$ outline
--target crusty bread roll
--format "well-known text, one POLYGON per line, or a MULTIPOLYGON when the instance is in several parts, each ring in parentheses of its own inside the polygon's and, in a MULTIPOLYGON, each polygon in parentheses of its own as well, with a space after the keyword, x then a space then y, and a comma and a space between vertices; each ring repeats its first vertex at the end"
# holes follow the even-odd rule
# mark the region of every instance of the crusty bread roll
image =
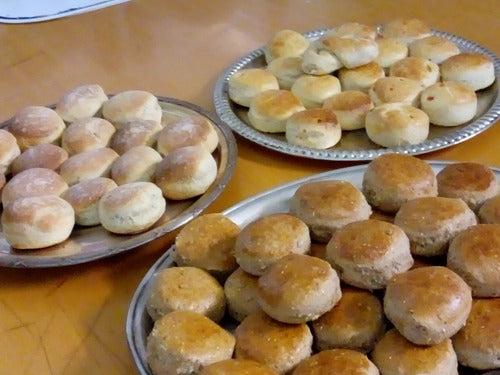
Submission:
POLYGON ((61 164, 59 171, 62 178, 70 185, 72 185, 87 179, 98 177, 109 177, 112 164, 119 156, 112 148, 96 148, 73 155, 61 164))
POLYGON ((215 322, 219 322, 224 315, 225 311, 226 301, 223 288, 215 278, 205 271, 196 267, 168 267, 155 273, 152 280, 146 304, 146 309, 150 317, 155 321, 167 314, 173 311, 180 310, 186 310, 195 312, 206 316, 215 322))
POLYGON ((253 360, 243 359, 229 359, 217 362, 204 367, 198 375, 233 375, 237 374, 244 375, 277 375, 277 372, 276 372, 268 366, 253 360))
POLYGON ((304 254, 309 251, 311 242, 307 225, 297 217, 283 213, 277 213, 262 216, 245 225, 237 237, 234 250, 234 254, 237 262, 242 269, 253 275, 260 276, 274 263, 285 256, 292 253, 300 254, 304 254))
POLYGON ((322 45, 334 54, 346 68, 355 68, 372 62, 378 56, 378 45, 376 41, 371 38, 351 36, 338 36, 334 34, 330 34, 321 38, 322 45))
POLYGON ((113 124, 118 129, 125 123, 138 120, 150 120, 161 123, 162 111, 157 98, 149 92, 140 90, 131 90, 118 93, 102 104, 102 116, 113 124))
POLYGON ((264 52, 265 59, 268 64, 275 59, 280 57, 301 56, 309 45, 309 41, 301 34, 295 30, 283 29, 276 32, 265 45, 264 52))
POLYGON ((370 87, 379 79, 385 76, 384 68, 376 62, 372 61, 364 65, 350 69, 345 67, 340 69, 338 72, 338 76, 342 87, 342 91, 353 90, 357 90, 368 93, 370 87))
POLYGON ((380 37, 375 40, 377 41, 379 54, 374 61, 383 67, 386 74, 388 75, 390 66, 396 62, 408 56, 408 47, 406 44, 395 38, 388 38, 380 37))
POLYGON ((389 68, 389 76, 402 77, 412 79, 420 83, 425 88, 439 81, 440 75, 439 65, 423 57, 417 56, 410 56, 396 62, 389 68))
POLYGON ((276 76, 267 70, 262 68, 246 68, 238 71, 231 75, 228 81, 228 94, 230 99, 234 102, 245 107, 249 107, 252 99, 258 93, 264 91, 273 89, 275 90, 279 89, 279 84, 276 76))
POLYGON ((423 38, 428 36, 431 34, 431 30, 429 26, 423 21, 418 19, 404 18, 397 18, 385 23, 381 26, 380 33, 383 37, 388 38, 394 38, 399 40, 405 44, 408 45, 415 40, 423 38))
POLYGON ((164 213, 166 208, 166 202, 162 195, 161 191, 154 183, 140 181, 122 185, 110 190, 102 196, 99 202, 98 211, 102 226, 107 230, 113 233, 124 234, 131 234, 143 232, 153 226, 164 213))
POLYGON ((368 112, 373 109, 374 105, 370 97, 366 93, 356 90, 346 90, 332 96, 324 101, 323 108, 330 109, 334 112, 342 130, 355 130, 364 128, 365 124, 365 119, 368 112))
POLYGON ((240 266, 227 278, 224 284, 224 291, 226 298, 228 315, 237 321, 240 322, 249 315, 261 310, 260 306, 257 299, 258 281, 258 277, 245 272, 240 266))
POLYGON ((2 225, 2 229, 5 239, 10 246, 17 249, 36 249, 51 246, 65 241, 71 234, 75 221, 74 216, 74 212, 70 204, 61 198, 55 195, 40 195, 36 196, 27 196, 18 198, 4 205, 1 221, 2 225))
POLYGON ((464 325, 471 309, 472 297, 470 288, 461 277, 448 268, 441 266, 428 266, 413 269, 393 276, 387 285, 383 301, 384 310, 385 314, 399 332, 408 340, 418 345, 435 345, 452 336, 464 325))
POLYGON ((110 141, 110 145, 109 147, 116 151, 120 155, 132 148, 138 146, 143 146, 156 147, 159 132, 163 129, 161 123, 151 120, 135 120, 121 124, 119 129, 115 132, 110 141))
POLYGON ((317 149, 324 149, 332 147, 338 143, 341 137, 341 127, 333 110, 325 108, 314 108, 294 113, 287 121, 285 133, 286 139, 288 143, 317 149))
POLYGON ((303 73, 320 76, 329 74, 336 71, 342 67, 342 64, 332 51, 325 47, 324 48, 321 39, 312 41, 309 46, 305 51, 302 57, 301 66, 303 73))
POLYGON ((64 122, 60 116, 51 108, 40 106, 28 106, 15 113, 8 126, 8 131, 14 135, 21 151, 23 151, 32 146, 43 143, 51 143, 58 144, 66 127, 64 122))
POLYGON ((113 162, 110 172, 110 177, 119 185, 131 182, 140 181, 146 181, 153 182, 155 179, 156 166, 162 159, 161 155, 153 148, 146 146, 135 146, 126 151, 113 162))
POLYGON ((217 176, 217 163, 211 153, 201 146, 187 146, 175 150, 164 157, 157 165, 155 173, 155 182, 161 189, 165 198, 176 200, 192 198, 200 195, 206 192, 215 180, 217 176))
POLYGON ((333 28, 328 31, 327 35, 332 36, 343 37, 360 38, 375 39, 377 36, 377 30, 375 26, 363 24, 356 22, 345 22, 333 28))
POLYGON ((104 119, 95 117, 85 117, 70 123, 62 135, 61 146, 71 155, 97 148, 108 147, 111 139, 117 129, 108 121, 104 119))
POLYGON ((285 90, 290 90, 293 84, 299 77, 303 75, 302 64, 302 57, 280 57, 275 59, 268 64, 266 69, 277 78, 280 89, 285 90))
POLYGON ((412 105, 416 107, 420 106, 420 98, 422 87, 419 82, 409 78, 401 77, 389 76, 378 79, 369 90, 368 92, 375 106, 376 106, 386 103, 396 103, 400 102, 412 105))
POLYGON ((29 148, 13 160, 10 166, 11 172, 14 175, 31 168, 42 168, 51 169, 57 171, 62 163, 68 159, 68 152, 61 147, 48 143, 46 144, 40 144, 29 148))
POLYGON ((16 158, 21 154, 21 152, 16 140, 15 136, 6 129, 0 128, 0 173, 5 175, 11 173, 11 165, 16 158))
POLYGON ((291 90, 303 104, 305 108, 321 108, 326 99, 340 92, 341 92, 341 85, 339 79, 332 75, 324 75, 320 76, 308 75, 303 75, 296 79, 291 88, 291 90))
POLYGON ((470 52, 462 52, 462 53, 452 56, 443 61, 440 65, 442 80, 448 81, 457 81, 465 84, 472 88, 475 91, 486 88, 492 84, 495 80, 495 69, 492 61, 486 54, 470 52))
POLYGON ((336 349, 326 350, 315 354, 310 357, 305 359, 296 367, 292 373, 292 375, 313 375, 327 373, 339 375, 348 375, 352 374, 363 375, 378 375, 379 371, 373 362, 364 354, 357 351, 343 348, 344 349, 336 349))
POLYGON ((204 366, 231 358, 233 354, 235 342, 234 336, 208 318, 201 314, 190 311, 172 311, 156 321, 147 339, 146 352, 148 363, 154 375, 174 374, 181 375, 189 375, 199 372, 204 366))
POLYGON ((478 211, 478 218, 481 223, 491 223, 500 224, 500 195, 497 195, 488 199, 483 203, 478 211))
POLYGON ((85 84, 73 88, 64 93, 56 104, 55 110, 61 117, 66 122, 70 123, 82 118, 92 117, 98 115, 104 102, 108 101, 108 98, 102 87, 97 84, 85 84))
POLYGON ((425 58, 437 64, 439 64, 448 58, 461 52, 458 46, 452 40, 436 35, 431 35, 426 37, 416 40, 409 44, 408 49, 409 56, 417 56, 425 58))

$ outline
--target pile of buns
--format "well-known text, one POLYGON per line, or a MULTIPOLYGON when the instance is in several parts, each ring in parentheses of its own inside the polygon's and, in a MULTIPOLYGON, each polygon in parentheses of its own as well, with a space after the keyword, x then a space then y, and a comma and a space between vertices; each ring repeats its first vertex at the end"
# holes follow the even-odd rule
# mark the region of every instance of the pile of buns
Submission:
POLYGON ((54 107, 33 105, 20 109, 0 131, 0 186, 2 210, 2 229, 6 242, 15 249, 38 249, 61 243, 70 236, 75 226, 84 227, 100 225, 109 232, 119 234, 135 234, 151 228, 167 211, 169 201, 190 199, 203 194, 216 179, 218 167, 213 153, 219 144, 218 134, 210 120, 201 115, 165 116, 157 97, 146 91, 136 90, 124 91, 109 97, 98 84, 86 84, 74 88, 63 94, 54 107))
POLYGON ((265 66, 261 67, 244 68, 233 73, 228 80, 228 96, 235 103, 247 109, 249 125, 262 132, 284 134, 290 144, 319 149, 326 149, 334 146, 340 141, 342 133, 364 128, 369 139, 379 146, 391 148, 421 143, 428 138, 430 125, 451 127, 467 123, 477 115, 477 91, 489 87, 495 80, 494 64, 488 56, 474 52, 464 52, 450 39, 432 34, 430 27, 419 19, 396 19, 377 27, 351 22, 333 28, 315 40, 309 40, 295 30, 284 29, 275 33, 264 47, 265 66))
POLYGON ((448 164, 438 172, 423 160, 413 156, 393 153, 379 156, 366 166, 360 187, 346 180, 313 179, 300 185, 291 195, 288 212, 266 213, 240 226, 221 213, 202 214, 183 227, 176 238, 172 266, 158 270, 151 279, 145 308, 154 323, 146 344, 148 362, 153 374, 290 374, 295 375, 329 373, 342 374, 457 374, 460 369, 490 370, 500 367, 500 184, 495 173, 485 165, 469 162, 448 164))

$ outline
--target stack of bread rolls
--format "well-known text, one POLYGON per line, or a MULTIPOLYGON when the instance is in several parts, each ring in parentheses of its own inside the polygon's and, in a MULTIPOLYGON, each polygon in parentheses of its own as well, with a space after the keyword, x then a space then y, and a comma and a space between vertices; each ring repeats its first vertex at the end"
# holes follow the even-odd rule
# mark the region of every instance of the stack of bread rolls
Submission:
POLYGON ((149 230, 164 214, 170 201, 194 198, 204 193, 216 179, 218 166, 213 154, 220 142, 214 126, 207 117, 195 113, 165 117, 157 97, 147 91, 137 90, 123 91, 109 98, 99 84, 86 84, 71 89, 62 95, 54 107, 30 106, 18 110, 0 131, 0 172, 3 236, 14 249, 37 249, 61 243, 70 236, 75 226, 84 227, 100 225, 109 232, 119 234, 134 234, 149 230))
POLYGON ((457 374, 467 369, 486 370, 499 368, 500 276, 500 183, 492 169, 482 164, 459 162, 446 165, 438 172, 425 161, 412 155, 390 153, 379 156, 367 165, 360 186, 341 180, 311 180, 300 185, 290 196, 288 212, 267 213, 240 227, 221 213, 201 215, 184 226, 176 238, 172 265, 157 272, 152 278, 145 306, 154 326, 147 340, 147 359, 153 374, 227 373, 320 374, 334 372, 338 374, 457 374), (196 315, 191 324, 178 325, 178 313, 196 315), (202 327, 201 318, 207 318, 225 333, 202 327))
POLYGON ((333 28, 313 41, 294 30, 284 29, 275 33, 263 48, 265 63, 262 67, 242 68, 228 78, 228 96, 234 103, 247 109, 249 125, 262 132, 283 134, 290 144, 319 149, 331 148, 341 140, 341 133, 364 128, 368 137, 375 145, 391 148, 421 143, 428 138, 430 126, 451 127, 467 123, 477 115, 477 91, 489 87, 495 80, 494 63, 484 54, 461 51, 454 41, 431 33, 431 28, 419 19, 394 19, 378 27, 351 22, 333 28))

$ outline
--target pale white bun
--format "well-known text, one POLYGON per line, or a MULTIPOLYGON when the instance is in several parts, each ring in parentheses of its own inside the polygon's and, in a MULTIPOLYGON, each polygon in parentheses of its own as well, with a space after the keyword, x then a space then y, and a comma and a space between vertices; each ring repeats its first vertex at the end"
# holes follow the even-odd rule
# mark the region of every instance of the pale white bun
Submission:
POLYGON ((326 36, 321 39, 323 46, 334 54, 346 68, 354 68, 368 63, 374 61, 378 54, 378 45, 375 39, 363 37, 354 37, 334 36, 326 36))
POLYGON ((252 99, 257 93, 272 89, 279 89, 279 84, 275 75, 268 71, 262 68, 248 68, 246 69, 242 69, 231 75, 228 81, 228 94, 230 99, 234 102, 245 107, 249 107, 252 99))
POLYGON ((481 223, 491 223, 500 224, 500 194, 495 196, 484 201, 484 202, 481 206, 478 211, 478 216, 481 223))
POLYGON ((339 375, 349 375, 353 374, 360 375, 378 375, 379 371, 373 362, 366 355, 355 350, 351 350, 346 348, 340 349, 332 349, 323 351, 315 354, 310 357, 303 360, 293 371, 291 375, 314 375, 327 373, 339 375))
POLYGON ((146 91, 138 90, 131 90, 118 93, 102 104, 102 116, 113 124, 116 128, 120 128, 122 124, 133 121, 140 120, 151 120, 160 123, 162 116, 162 110, 156 97, 152 94, 146 91))
POLYGON ((110 172, 110 177, 119 185, 131 182, 142 181, 154 182, 155 178, 156 165, 162 160, 162 156, 153 148, 146 146, 136 146, 126 151, 113 162, 110 172))
POLYGON ((460 50, 456 44, 451 40, 444 37, 433 35, 415 40, 408 46, 409 56, 417 56, 425 58, 437 64, 439 64, 450 57, 460 53, 460 50))
POLYGON ((61 117, 66 122, 70 123, 82 118, 92 117, 98 115, 104 102, 108 101, 108 98, 102 87, 97 84, 85 84, 73 88, 63 94, 57 103, 56 102, 55 110, 61 117))
POLYGON ((109 147, 116 151, 120 155, 132 148, 138 146, 143 146, 156 147, 158 134, 163 129, 161 123, 153 120, 134 120, 123 124, 122 124, 120 128, 115 132, 110 141, 109 147))
POLYGON ((267 90, 256 95, 252 101, 249 108, 248 115, 249 120, 252 126, 258 130, 263 132, 274 133, 284 133, 286 129, 286 120, 295 113, 304 110, 305 108, 299 98, 289 90, 267 90))
POLYGON ((278 81, 279 88, 285 90, 290 90, 295 80, 304 74, 302 67, 302 57, 279 57, 270 62, 267 66, 267 71, 274 75, 278 81))
POLYGON ((417 345, 435 345, 456 334, 465 323, 471 309, 472 299, 470 288, 461 277, 445 266, 423 266, 393 276, 387 285, 383 299, 384 310, 385 314, 399 332, 408 340, 417 345))
POLYGON ((338 71, 338 75, 341 85, 343 91, 352 90, 356 90, 368 93, 369 90, 377 80, 385 76, 384 68, 376 62, 372 61, 364 65, 359 66, 355 68, 342 68, 338 71))
POLYGON ((360 38, 375 39, 377 36, 377 30, 375 26, 362 24, 357 22, 347 22, 340 25, 329 30, 327 34, 329 36, 345 37, 354 38, 360 38))
POLYGON ((374 61, 384 68, 384 70, 388 75, 390 66, 402 59, 408 57, 408 47, 406 44, 395 38, 388 38, 380 37, 376 39, 378 46, 379 52, 377 56, 374 61))
POLYGON ((421 143, 427 139, 430 125, 428 115, 423 111, 411 105, 403 103, 386 103, 377 106, 366 115, 365 122, 365 127, 368 137, 375 143, 384 147, 393 148, 421 143))
POLYGON ((423 38, 431 35, 431 30, 429 26, 423 21, 418 19, 402 18, 397 18, 399 19, 394 19, 382 25, 381 24, 380 34, 385 38, 394 38, 399 40, 404 44, 408 45, 415 40, 423 38))
POLYGON ((198 375, 233 375, 237 374, 244 375, 278 375, 273 369, 266 365, 253 360, 243 359, 229 359, 217 362, 204 367, 198 375))
POLYGON ((188 146, 174 150, 163 158, 157 165, 155 173, 155 182, 161 189, 165 198, 176 200, 186 199, 195 197, 205 193, 216 179, 218 170, 216 161, 210 152, 203 147, 199 146, 188 146))
POLYGON ((157 320, 147 338, 146 351, 147 361, 154 375, 165 375, 169 374, 184 375, 189 375, 197 373, 204 367, 217 362, 232 358, 235 344, 235 339, 233 335, 208 318, 201 314, 190 311, 174 311, 157 320))
POLYGON ((1 128, 0 131, 0 173, 5 175, 11 173, 11 165, 16 158, 21 154, 21 152, 16 139, 14 135, 5 129, 1 128))
POLYGON ((324 75, 320 76, 308 75, 301 75, 292 85, 291 90, 299 99, 303 104, 306 109, 322 107, 324 101, 328 98, 340 92, 341 92, 341 85, 339 79, 332 75, 324 75))
POLYGON ((87 117, 76 120, 67 126, 66 130, 62 133, 61 146, 71 155, 90 150, 95 148, 108 147, 111 139, 117 129, 108 121, 104 119, 95 117, 87 117))
POLYGON ((55 245, 64 241, 70 236, 75 222, 73 209, 70 204, 61 198, 55 195, 40 195, 38 196, 27 196, 16 199, 4 205, 1 221, 2 223, 2 229, 5 239, 10 246, 17 249, 37 249, 55 245))
POLYGON ((42 168, 51 169, 57 171, 63 162, 68 159, 68 152, 61 147, 48 143, 46 144, 40 144, 29 148, 13 160, 10 166, 11 172, 14 175, 31 168, 42 168))
POLYGON ((341 127, 333 110, 322 108, 316 108, 312 109, 308 109, 296 113, 289 118, 286 123, 286 128, 285 135, 288 143, 318 149, 324 149, 332 147, 338 143, 341 137, 341 127))
POLYGON ((277 58, 284 57, 302 56, 302 55, 309 45, 309 41, 301 34, 295 30, 283 29, 276 32, 265 45, 264 52, 265 59, 268 64, 277 58))
POLYGON ((333 52, 324 47, 320 39, 311 42, 310 45, 303 54, 301 66, 304 73, 319 76, 329 74, 336 71, 342 67, 342 63, 340 61, 333 53, 333 52))
POLYGON ((332 110, 335 114, 342 130, 353 130, 365 128, 365 119, 368 112, 373 109, 374 105, 369 95, 361 91, 355 90, 346 90, 332 96, 324 101, 323 108, 332 110))
POLYGON ((423 57, 417 56, 409 56, 394 63, 389 69, 389 76, 402 77, 412 79, 420 83, 423 88, 427 87, 439 81, 440 77, 440 70, 437 64, 423 57))
POLYGON ((467 85, 475 91, 489 87, 495 80, 495 71, 493 61, 487 56, 481 53, 463 52, 462 53, 452 56, 442 62, 440 66, 442 80, 457 81, 467 85))
POLYGON ((43 143, 49 143, 58 144, 66 127, 65 123, 59 115, 51 108, 40 106, 28 106, 18 111, 10 121, 7 130, 14 135, 21 151, 23 151, 32 146, 43 143))
POLYGON ((59 173, 64 180, 70 185, 72 185, 87 179, 98 177, 109 177, 112 164, 119 156, 112 148, 96 148, 72 156, 62 163, 59 169, 59 173))
POLYGON ((224 292, 226 297, 227 307, 227 311, 230 317, 239 322, 240 322, 249 315, 262 310, 257 300, 258 282, 258 277, 245 272, 240 266, 227 278, 224 284, 224 292))
POLYGON ((473 89, 466 85, 455 81, 443 81, 432 85, 424 89, 421 94, 421 109, 428 114, 430 122, 435 125, 442 126, 455 126, 466 123, 471 120, 476 115, 477 105, 477 98, 473 89))
POLYGON ((81 181, 81 182, 71 186, 61 194, 61 197, 70 203, 75 212, 75 223, 82 226, 92 226, 101 224, 98 209, 99 202, 103 195, 118 185, 111 179, 104 177, 97 177, 92 179, 81 181))
POLYGON ((412 79, 401 77, 388 76, 378 79, 373 85, 368 92, 375 106, 376 106, 386 103, 404 103, 419 107, 420 103, 420 96, 423 88, 419 82, 412 79))
POLYGON ((122 234, 132 234, 142 232, 153 226, 161 217, 165 211, 166 207, 166 202, 162 195, 161 190, 153 183, 140 181, 122 185, 110 190, 103 195, 99 202, 98 210, 102 226, 107 230, 113 233, 122 234))

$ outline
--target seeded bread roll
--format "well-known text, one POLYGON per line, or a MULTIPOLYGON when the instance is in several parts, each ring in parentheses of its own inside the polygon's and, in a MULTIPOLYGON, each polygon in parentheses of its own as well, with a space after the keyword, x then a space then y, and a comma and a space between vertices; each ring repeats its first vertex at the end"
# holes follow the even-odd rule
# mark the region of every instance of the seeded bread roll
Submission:
POLYGON ((449 81, 457 81, 467 85, 476 91, 489 87, 495 80, 495 71, 493 63, 489 57, 480 53, 464 52, 450 57, 442 62, 440 66, 442 78, 442 80, 449 81))
POLYGON ((410 56, 417 56, 425 58, 437 64, 441 63, 449 57, 453 56, 460 53, 460 50, 454 42, 444 37, 433 35, 432 35, 413 41, 408 47, 410 56))
POLYGON ((342 64, 332 51, 323 46, 321 39, 310 42, 309 47, 305 51, 302 57, 302 61, 301 65, 303 73, 319 76, 329 74, 336 71, 342 67, 342 64))
POLYGON ((427 87, 439 81, 440 75, 439 65, 423 57, 417 56, 410 56, 396 62, 389 68, 389 76, 402 77, 412 79, 420 83, 423 88, 427 87))
POLYGON ((108 147, 110 143, 110 141, 116 130, 114 126, 108 121, 104 119, 95 117, 86 117, 76 120, 68 125, 68 126, 62 135, 61 146, 71 155, 97 148, 108 147))
POLYGON ((340 36, 329 34, 321 39, 323 46, 334 54, 346 68, 352 69, 369 63, 374 61, 378 54, 378 44, 374 39, 365 37, 347 36, 340 36))
POLYGON ((155 178, 155 173, 157 165, 162 159, 161 155, 153 148, 146 146, 136 146, 126 151, 113 162, 110 172, 110 176, 118 185, 138 181, 143 181, 154 182, 155 178))
POLYGON ((270 62, 267 66, 267 71, 274 75, 277 78, 280 89, 285 90, 290 90, 293 84, 299 77, 303 75, 302 64, 302 57, 279 57, 270 62))
POLYGON ((276 372, 268 366, 253 360, 241 359, 229 359, 217 362, 204 367, 198 375, 233 375, 237 374, 244 375, 277 375, 277 372, 276 372))
POLYGON ((379 79, 385 76, 385 73, 381 65, 373 61, 369 63, 352 69, 342 68, 338 71, 338 75, 343 91, 352 90, 357 90, 368 93, 370 87, 379 79))
POLYGON ((386 38, 380 37, 375 40, 377 41, 379 53, 374 61, 384 68, 383 69, 387 75, 391 66, 398 61, 408 56, 408 47, 406 44, 395 38, 386 38))
POLYGON ((428 36, 432 33, 430 27, 421 20, 417 19, 402 18, 398 18, 390 21, 386 23, 381 26, 380 33, 383 37, 388 38, 395 38, 408 45, 415 40, 423 38, 428 36))
POLYGON ((295 30, 283 29, 275 33, 269 40, 264 48, 265 59, 268 64, 275 59, 280 57, 301 56, 309 45, 309 41, 301 34, 295 30))
POLYGON ((422 87, 420 83, 412 79, 401 77, 388 76, 378 79, 370 89, 368 92, 375 106, 378 106, 385 103, 404 103, 412 105, 416 107, 420 106, 420 98, 422 87))
POLYGON ((258 283, 258 277, 245 272, 240 266, 227 278, 224 284, 224 290, 226 298, 228 314, 237 321, 240 322, 249 315, 262 310, 261 309, 257 299, 258 283))
POLYGON ((136 120, 121 124, 120 127, 111 138, 109 147, 116 151, 120 155, 121 155, 131 148, 138 146, 143 146, 156 147, 159 132, 163 129, 161 124, 159 122, 151 120, 136 120))
POLYGON ((352 374, 363 375, 378 375, 379 372, 374 363, 364 354, 354 350, 346 349, 332 349, 317 353, 308 358, 304 359, 294 370, 292 375, 313 375, 327 373, 342 375, 348 375, 352 374))
POLYGON ((497 195, 488 199, 483 203, 478 212, 479 221, 482 223, 500 224, 500 195, 497 195))
POLYGON ((120 92, 102 104, 102 117, 109 121, 118 129, 125 123, 138 120, 150 120, 161 124, 162 111, 157 98, 152 94, 146 91, 136 90, 130 90, 128 91, 120 92))
POLYGON ((97 84, 86 84, 75 87, 64 93, 57 103, 55 109, 64 121, 70 123, 83 118, 92 117, 98 115, 104 102, 105 102, 109 99, 101 86, 97 84))
POLYGON ((41 144, 30 147, 12 161, 10 168, 13 175, 15 175, 25 170, 32 168, 42 168, 51 169, 57 171, 63 162, 68 159, 68 155, 67 151, 60 147, 52 144, 41 144))
POLYGON ((333 110, 322 108, 316 108, 312 109, 307 109, 303 111, 297 112, 287 119, 285 135, 288 143, 318 149, 324 149, 332 147, 338 143, 341 137, 341 127, 333 110))
POLYGON ((274 89, 275 90, 279 89, 279 84, 277 78, 273 74, 266 70, 261 68, 249 68, 245 69, 242 69, 232 74, 228 81, 228 94, 231 100, 240 105, 245 107, 249 107, 252 99, 257 94, 263 91, 274 89))
POLYGON ((303 104, 307 109, 314 108, 321 108, 326 99, 340 92, 341 92, 341 85, 339 79, 332 75, 312 76, 314 75, 301 75, 292 85, 291 90, 303 104))
POLYGON ((11 165, 16 158, 21 154, 21 152, 16 139, 14 135, 8 131, 4 129, 0 129, 0 173, 5 175, 11 173, 11 165))
POLYGON ((332 110, 335 114, 342 130, 353 130, 365 128, 365 119, 368 112, 373 109, 374 105, 370 97, 366 93, 355 90, 345 90, 325 100, 323 104, 323 108, 332 110))

